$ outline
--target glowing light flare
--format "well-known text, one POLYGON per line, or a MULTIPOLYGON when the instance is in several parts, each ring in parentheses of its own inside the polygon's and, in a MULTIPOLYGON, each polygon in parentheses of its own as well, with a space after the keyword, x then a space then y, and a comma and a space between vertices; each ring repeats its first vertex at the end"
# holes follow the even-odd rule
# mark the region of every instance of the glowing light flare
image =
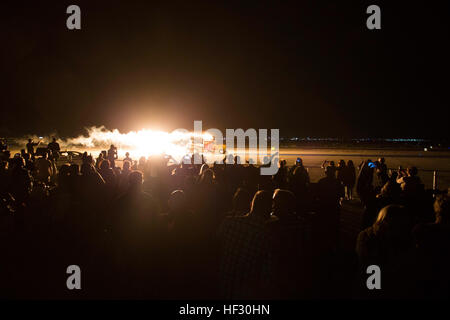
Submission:
MULTIPOLYGON (((170 155, 178 160, 185 155, 190 152, 190 145, 194 136, 198 137, 198 135, 191 132, 174 131, 170 133, 156 130, 144 129, 137 131, 131 131, 127 133, 121 133, 116 129, 111 131, 101 127, 93 127, 88 129, 88 135, 69 139, 62 141, 62 145, 67 148, 82 150, 84 149, 105 150, 109 149, 111 144, 115 145, 118 149, 119 157, 123 157, 125 152, 129 152, 134 158, 143 156, 145 157, 158 154, 165 154, 170 155)), ((212 135, 208 133, 201 133, 201 137, 203 141, 213 141, 212 135)))

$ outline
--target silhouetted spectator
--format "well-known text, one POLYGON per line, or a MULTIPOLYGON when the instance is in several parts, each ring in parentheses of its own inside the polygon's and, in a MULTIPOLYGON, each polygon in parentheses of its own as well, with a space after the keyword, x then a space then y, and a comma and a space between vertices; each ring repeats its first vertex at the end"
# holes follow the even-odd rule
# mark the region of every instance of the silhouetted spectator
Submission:
POLYGON ((346 165, 344 160, 340 160, 337 167, 336 168, 336 177, 344 186, 345 182, 346 166, 346 165))
POLYGON ((296 196, 300 196, 304 195, 308 187, 310 182, 310 178, 307 169, 303 166, 303 162, 301 158, 297 158, 296 164, 291 167, 289 177, 289 188, 296 196))
POLYGON ((286 161, 284 160, 280 160, 279 163, 279 167, 277 173, 273 176, 273 180, 276 188, 286 189, 288 187, 287 184, 287 172, 286 161))
POLYGON ((221 285, 224 298, 242 299, 264 295, 264 285, 267 280, 267 270, 269 263, 269 233, 266 227, 266 222, 270 219, 270 215, 272 203, 272 197, 270 193, 265 191, 258 191, 253 198, 250 212, 246 215, 241 217, 229 217, 225 219, 220 228, 218 233, 221 240, 222 249, 221 262, 220 266, 221 274, 221 285))
POLYGON ((421 190, 422 184, 420 179, 417 175, 418 171, 416 167, 408 167, 406 171, 406 172, 402 170, 399 170, 399 175, 397 178, 397 183, 399 183, 403 191, 408 194, 414 194, 421 190))
POLYGON ((336 246, 338 241, 340 217, 340 202, 344 195, 344 188, 342 184, 335 176, 335 170, 332 166, 328 166, 325 170, 326 177, 319 180, 318 185, 319 217, 323 228, 324 234, 323 241, 330 246, 336 246))
POLYGON ((128 187, 128 178, 129 174, 133 171, 131 168, 131 162, 126 160, 123 161, 123 166, 121 174, 119 178, 119 190, 122 192, 126 191, 127 187, 128 187))
POLYGON ((344 172, 344 185, 346 194, 346 198, 349 200, 353 200, 353 189, 355 184, 356 178, 356 173, 353 161, 352 160, 348 160, 345 171, 344 172))
POLYGON ((57 161, 59 159, 60 155, 60 146, 55 137, 53 137, 51 142, 48 144, 47 149, 49 150, 50 154, 50 159, 53 160, 57 161))
POLYGON ((374 195, 373 182, 373 178, 374 168, 370 166, 371 161, 370 159, 363 162, 360 166, 360 170, 358 175, 357 182, 356 190, 361 201, 363 205, 366 205, 370 199, 374 195))
POLYGON ((53 168, 52 164, 50 160, 48 160, 47 153, 45 153, 44 156, 37 158, 35 162, 36 170, 36 179, 41 182, 48 184, 53 173, 53 168))
POLYGON ((28 139, 28 143, 26 144, 27 152, 32 155, 34 155, 35 154, 34 147, 40 144, 40 141, 36 143, 35 142, 34 143, 32 139, 28 139))
POLYGON ((448 194, 442 194, 437 196, 434 205, 434 210, 436 215, 436 219, 434 223, 425 223, 417 225, 413 230, 413 234, 417 251, 417 260, 414 276, 417 284, 416 288, 419 298, 435 298, 439 299, 449 296, 450 278, 448 271, 450 267, 450 258, 448 254, 450 247, 450 203, 448 194))
POLYGON ((107 185, 113 188, 116 186, 116 176, 112 168, 111 168, 109 160, 104 159, 100 164, 99 172, 107 185))
POLYGON ((271 248, 270 281, 271 279, 270 292, 271 296, 280 299, 305 297, 309 293, 310 283, 307 279, 311 278, 310 259, 310 253, 308 249, 308 237, 303 222, 298 214, 296 214, 297 206, 296 199, 293 193, 287 190, 276 189, 274 193, 273 198, 273 218, 269 225, 271 233, 271 248))
POLYGON ((377 194, 375 198, 370 200, 365 208, 363 213, 362 224, 361 229, 365 229, 373 225, 376 220, 380 210, 386 206, 392 204, 396 204, 400 203, 400 193, 401 191, 399 186, 396 182, 388 181, 381 189, 379 194, 377 194))
POLYGON ((248 213, 250 208, 251 198, 250 194, 246 189, 242 188, 238 188, 233 197, 232 204, 232 209, 233 210, 228 213, 229 216, 242 216, 248 213))
POLYGON ((161 264, 158 264, 159 277, 161 277, 159 283, 162 297, 168 297, 181 299, 188 297, 201 297, 205 295, 204 288, 201 284, 203 272, 202 267, 199 263, 202 262, 201 252, 202 240, 198 232, 195 227, 197 220, 193 214, 189 209, 185 193, 181 190, 175 190, 170 194, 168 202, 168 212, 159 216, 159 224, 158 241, 165 243, 157 256, 161 258, 161 264))
POLYGON ((407 270, 412 248, 412 242, 411 231, 413 224, 411 216, 404 207, 396 205, 389 205, 380 210, 377 220, 372 226, 360 232, 357 241, 356 250, 359 260, 362 276, 364 282, 363 286, 367 289, 365 282, 367 278, 366 268, 371 265, 375 265, 379 267, 382 273, 383 280, 382 284, 383 288, 383 296, 388 297, 400 297, 408 293, 404 292, 405 282, 410 281, 401 276, 407 270))
POLYGON ((379 186, 383 186, 385 185, 389 178, 388 174, 388 170, 387 166, 385 162, 385 158, 379 158, 377 163, 376 170, 377 177, 379 186))
POLYGON ((143 176, 141 172, 137 171, 133 171, 128 175, 129 185, 127 192, 118 198, 113 204, 111 210, 113 213, 112 219, 113 223, 111 227, 115 238, 115 245, 117 253, 116 258, 116 265, 121 276, 118 282, 118 289, 124 289, 123 296, 128 297, 138 296, 144 294, 150 297, 156 295, 154 283, 156 280, 154 273, 155 264, 153 264, 156 240, 154 237, 156 233, 157 223, 157 216, 160 212, 157 204, 151 195, 143 191, 142 187, 143 183, 143 176))
POLYGON ((131 157, 130 158, 130 153, 128 152, 125 153, 125 159, 124 157, 123 161, 129 161, 131 164, 133 161, 131 157))
POLYGON ((323 169, 329 168, 330 174, 332 173, 333 176, 336 177, 336 171, 337 169, 335 165, 335 162, 333 161, 324 160, 324 161, 321 166, 322 170, 323 169), (328 166, 325 164, 329 163, 329 165, 328 166))
POLYGON ((107 152, 107 157, 106 157, 109 161, 111 168, 114 168, 115 166, 115 160, 119 159, 118 158, 117 148, 113 145, 111 145, 107 152))
POLYGON ((9 182, 10 182, 9 189, 11 194, 18 203, 23 203, 28 197, 32 189, 32 179, 28 171, 24 167, 24 161, 22 157, 18 156, 13 158, 11 162, 11 174, 9 182))
POLYGON ((95 167, 98 171, 100 169, 100 165, 103 160, 105 160, 104 155, 102 152, 100 152, 98 157, 96 158, 95 167))

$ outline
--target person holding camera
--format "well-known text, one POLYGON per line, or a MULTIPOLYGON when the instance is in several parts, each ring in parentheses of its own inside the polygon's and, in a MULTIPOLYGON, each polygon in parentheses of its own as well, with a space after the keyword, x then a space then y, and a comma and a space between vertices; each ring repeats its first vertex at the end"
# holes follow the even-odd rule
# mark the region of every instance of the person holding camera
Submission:
POLYGON ((418 172, 417 168, 413 166, 409 167, 405 170, 400 166, 398 172, 397 178, 396 180, 398 184, 400 184, 402 190, 406 193, 408 193, 416 191, 422 184, 421 179, 417 176, 418 172))
POLYGON ((32 139, 28 139, 28 143, 26 145, 27 152, 32 156, 36 155, 35 154, 34 147, 39 145, 41 141, 36 142, 38 143, 33 142, 33 140, 32 139))

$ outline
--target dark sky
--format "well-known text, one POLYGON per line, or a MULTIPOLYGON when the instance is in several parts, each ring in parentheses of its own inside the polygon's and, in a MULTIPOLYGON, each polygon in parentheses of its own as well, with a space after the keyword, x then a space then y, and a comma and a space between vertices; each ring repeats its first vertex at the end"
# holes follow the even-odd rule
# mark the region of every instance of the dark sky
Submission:
POLYGON ((39 1, 2 3, 0 30, 2 44, 1 61, 2 81, 0 135, 44 134, 57 131, 61 136, 80 134, 86 126, 101 125, 123 131, 138 130, 144 127, 172 130, 181 127, 193 130, 193 120, 203 120, 204 128, 279 128, 281 136, 354 137, 410 137, 441 138, 448 137, 449 99, 449 11, 448 1, 424 1, 417 5, 410 1, 371 2, 327 1, 260 1, 256 2, 242 1, 184 1, 159 4, 151 1, 39 1), (366 28, 366 9, 369 4, 379 4, 382 12, 382 29, 373 31, 366 28), (70 31, 66 28, 66 7, 74 3, 81 7, 82 30, 70 31))

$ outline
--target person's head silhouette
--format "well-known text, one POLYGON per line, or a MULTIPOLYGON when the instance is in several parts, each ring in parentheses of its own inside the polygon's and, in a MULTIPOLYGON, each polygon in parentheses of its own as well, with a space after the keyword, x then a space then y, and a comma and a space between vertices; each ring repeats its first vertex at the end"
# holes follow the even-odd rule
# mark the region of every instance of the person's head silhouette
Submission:
POLYGON ((412 167, 408 167, 407 170, 407 172, 408 176, 412 176, 412 177, 417 175, 418 171, 417 167, 413 166, 412 167))
POLYGON ((204 172, 208 169, 209 169, 208 163, 207 165, 206 163, 202 165, 200 170, 199 172, 200 177, 203 173, 204 172))
POLYGON ((168 205, 170 212, 175 213, 177 213, 185 211, 187 206, 187 200, 184 191, 180 190, 174 190, 170 195, 168 201, 168 205))
POLYGON ((69 172, 70 176, 78 176, 80 173, 80 169, 78 164, 71 164, 69 168, 69 172))
POLYGON ((281 219, 288 216, 293 213, 294 213, 295 209, 295 196, 291 191, 287 190, 280 189, 276 189, 273 196, 273 211, 275 215, 281 219))
POLYGON ((228 154, 227 159, 227 164, 230 164, 234 163, 234 158, 232 154, 228 154))
POLYGON ((17 157, 17 153, 11 161, 12 168, 23 168, 25 165, 24 159, 20 156, 20 153, 17 157))
POLYGON ((327 166, 325 169, 325 173, 326 177, 330 178, 334 177, 335 171, 333 168, 333 166, 327 166))
POLYGON ((245 189, 243 188, 238 188, 233 197, 232 203, 233 207, 233 211, 245 212, 245 213, 249 210, 251 199, 250 193, 245 189))
POLYGON ((262 218, 266 218, 266 219, 270 217, 272 206, 272 197, 270 192, 262 190, 256 192, 253 198, 251 203, 250 216, 253 216, 262 218))
POLYGON ((139 171, 132 171, 128 176, 129 187, 131 191, 139 191, 142 189, 143 179, 143 174, 139 171))
POLYGON ((202 174, 200 179, 200 183, 203 184, 213 184, 215 177, 214 172, 210 169, 206 169, 202 174))
POLYGON ((381 233, 393 235, 397 236, 402 235, 409 234, 411 231, 411 216, 407 210, 403 206, 397 205, 389 205, 384 207, 380 210, 376 221, 373 226, 375 233, 381 233))
POLYGON ((110 168, 110 164, 109 160, 105 159, 103 160, 102 160, 99 167, 100 167, 100 170, 108 170, 110 168))
POLYGON ((352 160, 348 160, 347 165, 347 167, 353 168, 354 166, 354 164, 352 160))
POLYGON ((126 159, 123 163, 123 170, 125 171, 129 171, 131 167, 131 162, 127 160, 126 159))

